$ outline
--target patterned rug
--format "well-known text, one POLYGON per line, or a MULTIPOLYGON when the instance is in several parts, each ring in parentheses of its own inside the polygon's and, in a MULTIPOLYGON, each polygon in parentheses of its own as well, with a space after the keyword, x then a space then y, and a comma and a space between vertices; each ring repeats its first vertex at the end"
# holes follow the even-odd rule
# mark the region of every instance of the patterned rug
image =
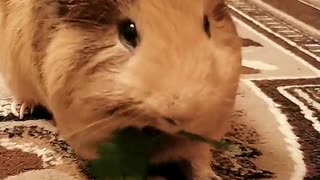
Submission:
MULTIPOLYGON (((212 168, 222 179, 231 180, 277 179, 281 180, 294 179, 320 179, 320 125, 319 121, 320 113, 320 75, 318 67, 312 69, 301 59, 279 47, 273 42, 239 21, 236 21, 240 34, 243 38, 243 75, 239 91, 237 104, 233 119, 232 130, 226 135, 225 139, 233 143, 236 148, 231 151, 221 152, 213 150, 212 168)), ((90 179, 90 175, 87 170, 85 162, 78 159, 66 142, 60 139, 52 122, 49 114, 44 114, 40 108, 31 115, 27 113, 22 121, 16 118, 10 113, 10 98, 2 98, 0 102, 0 179, 11 180, 33 179, 38 180, 49 179, 53 180, 90 179)))

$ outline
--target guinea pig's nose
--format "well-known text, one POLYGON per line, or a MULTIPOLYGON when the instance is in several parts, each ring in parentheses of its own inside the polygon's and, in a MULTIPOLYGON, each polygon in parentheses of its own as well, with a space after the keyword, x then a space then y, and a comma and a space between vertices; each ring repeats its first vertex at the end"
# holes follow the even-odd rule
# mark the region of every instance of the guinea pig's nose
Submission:
POLYGON ((177 126, 178 124, 178 122, 171 118, 167 117, 163 117, 163 119, 169 123, 169 124, 177 126))

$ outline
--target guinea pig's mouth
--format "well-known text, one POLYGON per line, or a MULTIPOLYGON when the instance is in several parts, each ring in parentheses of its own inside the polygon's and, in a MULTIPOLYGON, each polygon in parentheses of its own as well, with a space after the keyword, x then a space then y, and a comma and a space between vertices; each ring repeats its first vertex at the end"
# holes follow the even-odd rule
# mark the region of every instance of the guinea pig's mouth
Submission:
POLYGON ((107 115, 116 119, 118 118, 123 120, 123 122, 117 121, 118 122, 122 124, 126 124, 121 128, 125 127, 127 128, 134 127, 138 127, 143 128, 147 126, 151 126, 168 133, 169 131, 173 133, 175 133, 175 131, 179 131, 181 127, 180 128, 181 124, 175 119, 173 119, 169 117, 164 116, 156 112, 142 111, 136 109, 127 111, 125 111, 121 108, 113 108, 113 109, 107 112, 107 115), (130 122, 131 123, 126 123, 126 122, 130 122))
MULTIPOLYGON (((178 160, 173 160, 155 164, 153 163, 149 164, 147 172, 147 176, 151 178, 156 177, 161 177, 165 179, 166 180, 191 180, 192 174, 192 166, 189 160, 185 159, 180 159, 178 160)), ((154 127, 148 126, 145 127, 141 129, 141 131, 144 136, 154 136, 165 135, 173 138, 171 135, 161 130, 154 127)), ((131 127, 129 128, 133 128, 135 127, 131 127)))
POLYGON ((192 166, 189 160, 180 160, 178 161, 174 161, 158 164, 152 164, 149 166, 148 173, 148 177, 161 177, 166 179, 164 180, 190 180, 192 176, 192 166))
MULTIPOLYGON (((192 167, 190 161, 183 159, 180 160, 170 161, 157 164, 150 164, 148 168, 148 177, 161 177, 165 179, 166 180, 187 180, 191 179, 192 175, 192 167)), ((167 134, 166 133, 156 128, 152 127, 146 127, 142 129, 142 133, 145 135, 150 136, 155 136, 163 134, 167 134)))

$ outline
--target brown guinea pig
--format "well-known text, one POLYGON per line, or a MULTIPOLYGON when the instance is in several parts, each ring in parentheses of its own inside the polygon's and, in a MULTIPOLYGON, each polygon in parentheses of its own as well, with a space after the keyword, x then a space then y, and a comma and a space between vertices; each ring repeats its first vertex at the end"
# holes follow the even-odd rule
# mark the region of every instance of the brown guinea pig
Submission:
MULTIPOLYGON (((0 64, 3 77, 16 100, 23 103, 23 107, 37 105, 45 106, 53 115, 59 131, 80 157, 87 159, 96 158, 97 143, 111 135, 114 130, 130 126, 140 128, 150 126, 170 134, 185 130, 215 139, 221 138, 229 128, 229 116, 233 108, 239 81, 241 62, 241 44, 233 21, 223 0, 61 0, 0 0, 0 64)), ((211 156, 208 145, 182 139, 171 142, 152 158, 154 164, 179 159, 187 159, 193 164, 193 179, 205 180, 215 176, 210 167, 211 156)))

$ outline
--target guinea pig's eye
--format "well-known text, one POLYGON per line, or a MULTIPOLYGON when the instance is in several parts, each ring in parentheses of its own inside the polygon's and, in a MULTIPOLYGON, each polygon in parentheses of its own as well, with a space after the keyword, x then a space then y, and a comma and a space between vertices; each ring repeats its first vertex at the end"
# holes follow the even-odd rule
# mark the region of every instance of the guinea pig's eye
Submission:
POLYGON ((209 38, 211 37, 210 23, 207 15, 206 17, 205 15, 203 23, 204 29, 206 33, 209 38))
POLYGON ((120 38, 125 43, 130 46, 134 48, 137 46, 138 42, 138 35, 135 23, 128 19, 127 20, 121 21, 118 25, 118 30, 120 38))

